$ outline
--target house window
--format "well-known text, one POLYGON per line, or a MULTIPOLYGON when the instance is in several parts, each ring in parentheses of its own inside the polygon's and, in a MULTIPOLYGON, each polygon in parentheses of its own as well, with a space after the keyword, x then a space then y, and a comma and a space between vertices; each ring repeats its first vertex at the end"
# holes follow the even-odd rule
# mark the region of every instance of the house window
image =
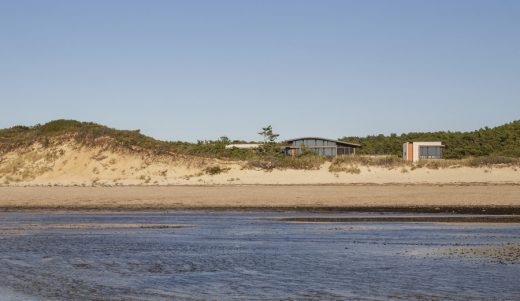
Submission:
POLYGON ((420 146, 419 149, 419 159, 440 159, 442 154, 441 147, 439 146, 420 146))
POLYGON ((337 150, 338 155, 351 155, 353 152, 353 148, 349 147, 338 147, 337 150))

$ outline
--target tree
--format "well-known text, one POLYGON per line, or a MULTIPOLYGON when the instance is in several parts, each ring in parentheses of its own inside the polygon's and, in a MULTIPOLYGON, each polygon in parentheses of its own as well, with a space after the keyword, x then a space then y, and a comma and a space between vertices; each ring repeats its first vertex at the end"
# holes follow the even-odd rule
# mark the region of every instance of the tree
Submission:
POLYGON ((227 136, 223 136, 219 138, 219 142, 223 143, 223 144, 227 145, 231 143, 231 141, 227 136))
POLYGON ((278 138, 279 134, 276 134, 274 133, 271 125, 267 125, 269 126, 262 128, 262 131, 258 133, 259 135, 263 136, 264 142, 265 143, 274 143, 277 138, 278 138))
POLYGON ((259 135, 263 136, 264 141, 263 145, 259 148, 260 152, 266 153, 273 154, 277 153, 276 145, 275 142, 279 135, 279 134, 274 133, 271 125, 267 125, 269 126, 262 128, 262 131, 258 133, 259 135))

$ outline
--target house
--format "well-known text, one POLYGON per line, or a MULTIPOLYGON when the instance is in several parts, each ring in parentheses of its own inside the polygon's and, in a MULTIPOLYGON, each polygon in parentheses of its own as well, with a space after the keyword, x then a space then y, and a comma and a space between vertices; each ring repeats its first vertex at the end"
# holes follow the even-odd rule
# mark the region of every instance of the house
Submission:
POLYGON ((445 146, 440 142, 407 142, 403 144, 403 159, 407 161, 411 161, 415 162, 420 160, 431 159, 442 159, 442 150, 445 146))
POLYGON ((335 140, 318 137, 302 137, 298 138, 287 140, 283 143, 288 144, 282 148, 285 154, 293 156, 297 156, 302 154, 302 150, 304 149, 316 152, 320 156, 355 155, 355 149, 361 145, 353 143, 335 140))
POLYGON ((230 149, 234 148, 241 149, 255 149, 259 148, 261 144, 245 143, 241 144, 230 144, 225 146, 226 149, 230 149))

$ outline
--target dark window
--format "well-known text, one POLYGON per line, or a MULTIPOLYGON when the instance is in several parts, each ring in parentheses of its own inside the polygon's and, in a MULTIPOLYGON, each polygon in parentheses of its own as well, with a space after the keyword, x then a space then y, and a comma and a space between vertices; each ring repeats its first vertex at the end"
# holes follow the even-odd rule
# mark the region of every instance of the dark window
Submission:
POLYGON ((338 147, 337 150, 338 155, 348 155, 353 154, 353 148, 351 147, 338 147))
POLYGON ((440 159, 442 151, 440 146, 420 146, 419 149, 419 158, 422 159, 440 159))

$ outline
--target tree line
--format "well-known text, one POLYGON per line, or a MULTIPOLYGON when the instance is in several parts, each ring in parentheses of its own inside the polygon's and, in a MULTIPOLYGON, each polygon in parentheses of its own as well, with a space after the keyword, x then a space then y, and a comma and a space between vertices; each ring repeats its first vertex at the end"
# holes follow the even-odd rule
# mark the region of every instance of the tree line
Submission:
POLYGON ((427 132, 422 133, 416 132, 406 133, 399 135, 395 134, 385 135, 373 135, 365 137, 344 137, 339 140, 352 142, 361 144, 362 148, 356 151, 361 154, 374 155, 402 155, 402 144, 406 142, 421 141, 440 141, 445 144, 445 148, 443 152, 443 157, 450 159, 458 159, 468 157, 477 157, 495 155, 513 157, 520 157, 520 119, 494 128, 485 127, 475 131, 465 132, 453 132, 449 131, 427 132))

